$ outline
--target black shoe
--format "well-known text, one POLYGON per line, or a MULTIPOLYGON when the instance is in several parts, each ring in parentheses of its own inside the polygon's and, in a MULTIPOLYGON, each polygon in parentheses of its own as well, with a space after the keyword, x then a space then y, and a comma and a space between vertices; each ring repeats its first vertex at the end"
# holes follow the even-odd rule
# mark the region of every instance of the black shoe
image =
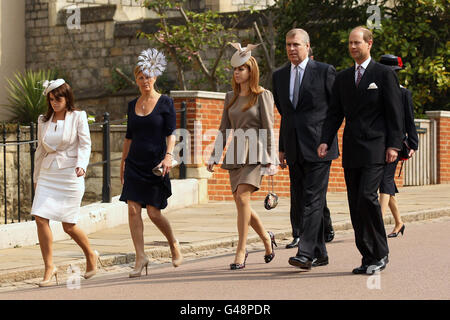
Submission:
POLYGON ((385 269, 387 264, 389 261, 388 256, 385 256, 385 257, 375 263, 368 266, 366 272, 368 274, 373 274, 377 272, 379 272, 385 269))
POLYGON ((286 246, 287 249, 298 247, 298 246, 300 239, 299 237, 295 237, 294 239, 293 237, 293 241, 287 245, 286 246))
POLYGON ((277 246, 276 241, 275 243, 275 238, 274 234, 270 231, 268 232, 271 240, 271 243, 272 253, 268 255, 264 255, 264 259, 266 263, 268 263, 272 261, 275 255, 274 250, 274 245, 277 246))
POLYGON ((329 261, 328 256, 326 256, 324 257, 314 258, 312 262, 312 267, 316 267, 321 266, 328 265, 329 261))
POLYGON ((312 261, 306 257, 304 256, 297 256, 293 257, 290 257, 289 259, 289 263, 290 265, 298 267, 302 269, 310 270, 312 265, 312 261))
POLYGON ((398 236, 399 233, 403 234, 401 235, 403 236, 405 228, 405 227, 404 223, 403 226, 401 228, 398 232, 394 232, 390 233, 387 237, 389 238, 393 238, 398 236))
POLYGON ((244 262, 242 263, 234 263, 230 264, 230 270, 234 270, 243 269, 245 268, 247 257, 248 259, 248 254, 247 250, 246 250, 244 262))
POLYGON ((324 236, 325 240, 326 243, 327 241, 327 243, 332 241, 334 239, 335 233, 332 229, 330 232, 326 232, 324 236))
POLYGON ((352 273, 355 274, 366 274, 368 266, 369 265, 361 265, 361 266, 352 270, 352 273))

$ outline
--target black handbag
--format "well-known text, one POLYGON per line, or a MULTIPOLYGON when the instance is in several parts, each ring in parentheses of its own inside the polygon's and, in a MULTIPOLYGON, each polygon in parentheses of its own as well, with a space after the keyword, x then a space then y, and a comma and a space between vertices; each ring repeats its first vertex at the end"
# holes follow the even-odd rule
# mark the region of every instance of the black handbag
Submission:
POLYGON ((401 160, 401 165, 400 170, 398 176, 399 178, 401 175, 401 174, 403 167, 404 161, 408 160, 410 158, 409 154, 411 149, 408 144, 407 142, 407 138, 406 136, 402 142, 401 150, 398 153, 398 158, 400 162, 401 160))
POLYGON ((271 181, 272 189, 272 191, 267 194, 264 200, 264 207, 268 210, 274 209, 277 206, 278 202, 278 196, 274 193, 273 184, 273 177, 272 175, 268 177, 271 181))
POLYGON ((408 144, 407 141, 407 139, 406 136, 404 140, 403 140, 401 149, 398 154, 398 156, 399 160, 404 161, 409 159, 410 158, 409 155, 411 149, 408 144))

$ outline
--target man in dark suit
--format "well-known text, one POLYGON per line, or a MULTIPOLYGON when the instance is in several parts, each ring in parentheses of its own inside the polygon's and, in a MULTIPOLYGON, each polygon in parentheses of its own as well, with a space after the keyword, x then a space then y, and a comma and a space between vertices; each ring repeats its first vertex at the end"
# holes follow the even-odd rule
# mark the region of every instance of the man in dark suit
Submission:
POLYGON ((288 164, 291 184, 291 223, 293 227, 293 236, 300 238, 297 255, 289 259, 290 264, 309 270, 313 264, 315 266, 328 264, 328 257, 325 245, 324 232, 324 212, 331 161, 338 157, 337 141, 334 137, 331 150, 327 156, 322 159, 317 156, 316 149, 320 141, 322 124, 326 116, 331 96, 331 90, 335 76, 335 67, 307 58, 310 46, 308 33, 301 29, 293 29, 286 34, 286 48, 290 62, 273 73, 273 94, 275 103, 281 117, 279 148, 279 156, 282 167, 288 164))
POLYGON ((333 86, 331 106, 323 127, 321 142, 317 150, 319 157, 326 157, 335 135, 345 117, 346 122, 343 137, 343 164, 352 224, 355 234, 356 245, 362 256, 362 265, 352 271, 356 274, 371 273, 383 270, 388 262, 388 249, 387 240, 377 193, 383 175, 385 164, 396 161, 401 146, 402 137, 403 110, 398 80, 394 72, 388 67, 378 63, 371 59, 370 52, 373 42, 372 32, 364 27, 357 27, 350 32, 349 39, 349 52, 355 62, 354 66, 339 73, 333 86))

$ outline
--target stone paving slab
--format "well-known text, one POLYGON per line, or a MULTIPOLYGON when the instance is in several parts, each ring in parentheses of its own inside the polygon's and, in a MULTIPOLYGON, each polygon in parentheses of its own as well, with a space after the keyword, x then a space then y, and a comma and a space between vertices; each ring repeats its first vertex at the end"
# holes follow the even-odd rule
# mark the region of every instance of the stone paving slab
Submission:
MULTIPOLYGON (((179 240, 184 254, 194 258, 198 253, 232 248, 237 245, 236 211, 234 202, 213 202, 202 205, 197 205, 164 213, 169 219, 176 236, 179 240)), ((450 184, 401 188, 397 199, 404 223, 436 218, 450 215, 450 184)), ((43 263, 39 245, 25 247, 0 250, 0 284, 22 281, 42 277, 43 273, 43 263)), ((97 232, 89 235, 92 247, 100 252, 103 264, 108 268, 112 268, 116 265, 132 264, 135 258, 133 246, 128 225, 122 225, 117 227, 97 232)), ((291 237, 291 231, 289 213, 289 198, 281 198, 279 204, 275 209, 268 211, 264 209, 262 201, 252 201, 252 207, 260 216, 266 229, 274 232, 276 238, 288 241, 291 237)), ((60 270, 67 270, 70 265, 76 265, 83 271, 85 267, 84 256, 80 248, 71 240, 55 242, 53 246, 54 262, 60 270)), ((144 222, 144 239, 146 254, 152 259, 160 259, 170 261, 170 250, 164 237, 146 216, 144 222)), ((352 229, 348 207, 346 193, 328 193, 327 202, 332 214, 333 227, 336 231, 352 229)), ((259 236, 250 228, 248 242, 250 246, 260 243, 259 236)), ((389 213, 385 220, 385 224, 393 224, 393 217, 389 213)))

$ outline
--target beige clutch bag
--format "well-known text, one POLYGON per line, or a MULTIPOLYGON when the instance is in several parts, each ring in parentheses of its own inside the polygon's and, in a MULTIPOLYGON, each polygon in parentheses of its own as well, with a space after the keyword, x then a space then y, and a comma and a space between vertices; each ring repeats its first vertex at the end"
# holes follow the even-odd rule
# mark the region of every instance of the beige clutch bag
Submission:
MULTIPOLYGON (((164 169, 160 166, 161 167, 156 167, 152 169, 153 174, 157 176, 162 176, 163 170, 164 169)), ((172 167, 174 167, 178 165, 178 162, 176 160, 172 160, 172 167)))

